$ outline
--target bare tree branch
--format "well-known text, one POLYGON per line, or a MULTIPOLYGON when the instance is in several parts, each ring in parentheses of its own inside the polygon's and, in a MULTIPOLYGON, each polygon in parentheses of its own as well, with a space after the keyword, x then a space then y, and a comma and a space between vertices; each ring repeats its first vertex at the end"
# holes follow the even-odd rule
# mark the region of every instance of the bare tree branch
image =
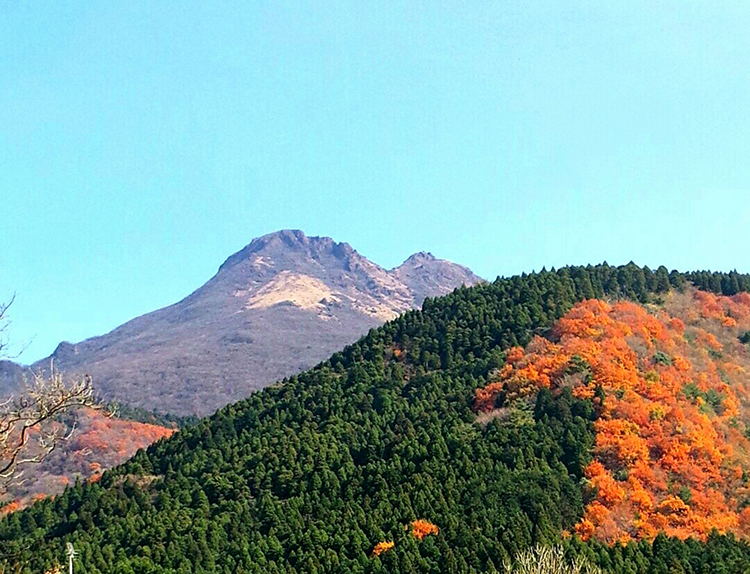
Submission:
MULTIPOLYGON (((17 395, 0 401, 0 497, 7 492, 9 485, 23 483, 24 467, 41 462, 61 443, 69 439, 75 430, 75 412, 82 407, 102 409, 102 405, 95 398, 90 375, 66 382, 61 373, 55 371, 53 362, 49 374, 39 371, 31 373, 32 378, 17 395)), ((8 301, 0 304, 0 359, 8 357, 8 330, 10 326, 8 311, 15 299, 15 295, 8 301)))
POLYGON ((16 398, 12 397, 0 403, 0 494, 12 483, 22 479, 23 469, 26 465, 40 463, 61 443, 69 439, 75 430, 74 418, 68 415, 77 409, 83 407, 102 409, 102 405, 95 399, 91 377, 87 375, 67 383, 59 372, 52 366, 49 374, 38 372, 33 373, 33 380, 16 398))
POLYGON ((9 352, 10 342, 8 332, 12 323, 8 316, 8 311, 15 301, 16 296, 15 292, 7 302, 0 302, 0 360, 15 360, 28 348, 33 338, 21 344, 20 349, 12 354, 9 352))
POLYGON ((8 318, 8 311, 15 299, 15 292, 9 301, 5 302, 0 302, 0 358, 7 358, 8 340, 7 332, 10 326, 10 322, 8 318))

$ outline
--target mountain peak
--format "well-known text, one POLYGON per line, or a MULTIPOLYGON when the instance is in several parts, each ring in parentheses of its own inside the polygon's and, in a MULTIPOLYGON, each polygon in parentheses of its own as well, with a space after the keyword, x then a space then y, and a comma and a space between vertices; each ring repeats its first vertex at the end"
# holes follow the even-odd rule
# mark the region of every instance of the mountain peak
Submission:
POLYGON ((422 263, 426 261, 435 261, 438 259, 430 252, 425 251, 421 251, 413 254, 405 260, 402 266, 408 264, 417 264, 422 263))
POLYGON ((296 229, 284 229, 266 234, 253 240, 249 245, 250 246, 254 245, 261 248, 276 242, 281 242, 291 247, 309 244, 310 239, 302 230, 296 229))
MULTIPOLYGON (((216 275, 180 302, 134 319, 107 334, 76 343, 62 342, 51 356, 35 364, 35 368, 47 369, 52 358, 56 368, 75 374, 91 373, 104 398, 149 407, 157 402, 162 410, 186 414, 205 414, 233 400, 245 397, 253 390, 296 373, 315 364, 373 328, 407 310, 420 306, 426 297, 434 297, 480 280, 467 269, 424 252, 414 254, 400 267, 389 271, 363 256, 348 244, 325 237, 308 236, 300 230, 284 229, 258 237, 225 260, 216 275)), ((7 378, 0 371, 0 391, 7 378)))
POLYGON ((460 285, 472 285, 483 281, 468 268, 447 260, 437 258, 431 252, 422 251, 412 254, 404 263, 388 272, 408 286, 414 295, 416 304, 421 305, 426 297, 434 297, 446 294, 460 285))
POLYGON ((256 254, 261 254, 273 258, 284 254, 299 253, 305 254, 314 258, 321 253, 329 253, 339 259, 345 259, 358 254, 348 243, 340 243, 327 236, 307 236, 303 231, 294 229, 283 229, 254 239, 242 249, 229 257, 219 268, 220 272, 231 268, 256 254))

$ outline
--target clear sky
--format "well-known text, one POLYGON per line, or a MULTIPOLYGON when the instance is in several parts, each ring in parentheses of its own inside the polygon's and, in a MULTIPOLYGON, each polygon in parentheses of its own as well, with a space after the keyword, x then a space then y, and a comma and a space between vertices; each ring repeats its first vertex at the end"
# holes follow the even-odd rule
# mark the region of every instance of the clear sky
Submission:
POLYGON ((283 227, 346 241, 378 264, 390 268, 420 249, 467 265, 486 278, 572 263, 629 262, 674 268, 750 271, 747 237, 750 207, 750 4, 745 1, 425 2, 247 2, 25 2, 14 0, 0 3, 0 300, 16 292, 11 335, 16 344, 34 340, 20 360, 27 363, 50 353, 61 339, 75 341, 102 333, 135 316, 179 300, 212 276, 225 258, 257 236, 283 227))

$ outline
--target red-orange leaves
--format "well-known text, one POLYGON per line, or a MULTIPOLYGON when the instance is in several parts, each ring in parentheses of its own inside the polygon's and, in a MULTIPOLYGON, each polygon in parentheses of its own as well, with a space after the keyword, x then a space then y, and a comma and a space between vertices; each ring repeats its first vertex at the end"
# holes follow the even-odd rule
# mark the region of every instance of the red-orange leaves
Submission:
MULTIPOLYGON (((146 447, 158 440, 174 433, 175 429, 110 417, 100 411, 83 408, 76 413, 76 431, 39 465, 28 466, 24 479, 29 479, 20 484, 11 484, 10 495, 18 500, 20 507, 24 507, 34 501, 34 493, 41 492, 50 495, 58 494, 66 486, 79 479, 95 482, 100 479, 104 470, 123 462, 135 454, 138 449, 146 447)), ((17 504, 8 508, 13 511, 17 504)))
POLYGON ((632 422, 619 419, 602 419, 596 421, 595 426, 597 433, 595 448, 598 459, 604 462, 610 468, 619 469, 630 468, 640 461, 647 461, 649 457, 649 450, 647 442, 640 434, 640 427, 632 422))
POLYGON ((372 551, 372 556, 379 556, 384 553, 390 550, 394 547, 394 541, 383 541, 376 544, 372 551))
MULTIPOLYGON (((410 525, 404 525, 404 530, 408 530, 411 525, 411 533, 416 539, 421 540, 430 535, 438 535, 439 530, 437 526, 423 519, 414 520, 410 525)), ((394 541, 383 541, 376 544, 372 551, 371 556, 378 556, 390 550, 395 546, 394 541)))
POLYGON ((411 523, 412 529, 412 535, 419 540, 421 540, 429 535, 437 535, 439 531, 437 526, 425 520, 420 519, 414 521, 411 523))
POLYGON ((669 294, 662 309, 625 302, 584 301, 575 307, 552 328, 551 341, 537 337, 522 351, 517 347, 507 351, 506 364, 492 375, 489 385, 476 391, 475 410, 490 411, 500 402, 529 395, 546 386, 554 392, 571 386, 576 397, 599 401, 597 389, 604 389, 605 400, 596 406, 601 417, 595 422, 596 438, 593 462, 584 470, 593 498, 575 532, 583 538, 595 537, 611 543, 636 538, 651 538, 661 530, 672 536, 704 538, 713 529, 750 536, 750 513, 742 510, 740 501, 750 499, 750 443, 745 436, 745 421, 750 413, 750 356, 738 335, 750 330, 750 294, 724 297, 694 291, 683 294, 669 294))
POLYGON ((21 504, 17 501, 12 501, 7 503, 0 507, 0 516, 14 512, 21 508, 21 504))

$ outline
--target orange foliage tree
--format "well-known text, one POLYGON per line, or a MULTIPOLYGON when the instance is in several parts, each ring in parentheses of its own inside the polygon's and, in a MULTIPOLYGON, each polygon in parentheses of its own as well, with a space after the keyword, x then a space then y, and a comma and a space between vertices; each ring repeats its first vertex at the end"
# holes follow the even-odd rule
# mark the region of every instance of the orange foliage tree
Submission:
POLYGON ((439 531, 437 526, 425 520, 420 519, 414 521, 411 523, 412 529, 412 535, 419 540, 421 540, 429 535, 437 535, 439 531))
POLYGON ((623 301, 612 304, 594 299, 580 303, 554 325, 550 339, 536 337, 525 349, 513 348, 507 352, 505 365, 493 377, 488 385, 476 391, 474 406, 477 411, 490 411, 500 402, 528 396, 543 387, 556 391, 569 385, 577 397, 592 398, 605 392, 599 419, 595 423, 596 439, 592 461, 584 471, 592 499, 575 531, 583 538, 595 537, 611 543, 637 538, 652 538, 660 531, 682 538, 704 538, 713 530, 750 535, 750 512, 742 509, 750 502, 750 443, 745 436, 743 418, 750 400, 746 369, 750 367, 747 350, 738 336, 750 328, 750 294, 723 297, 696 291, 685 294, 671 294, 662 309, 623 301))
POLYGON ((379 556, 384 553, 390 550, 394 547, 394 541, 383 541, 375 545, 372 552, 372 556, 379 556))

